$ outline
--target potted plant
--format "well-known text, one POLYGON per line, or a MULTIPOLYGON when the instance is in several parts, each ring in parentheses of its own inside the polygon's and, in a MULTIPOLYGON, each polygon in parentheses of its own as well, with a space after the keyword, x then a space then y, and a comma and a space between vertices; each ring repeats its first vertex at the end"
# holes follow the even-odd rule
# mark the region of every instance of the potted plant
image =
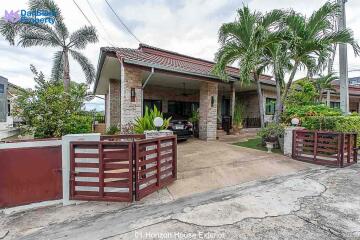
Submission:
POLYGON ((190 123, 191 122, 193 126, 193 131, 194 137, 198 138, 199 136, 199 123, 200 117, 199 110, 195 110, 197 111, 192 111, 191 116, 189 119, 190 123))
POLYGON ((268 152, 272 152, 270 151, 275 147, 274 145, 278 143, 279 143, 279 139, 283 137, 284 133, 284 126, 281 124, 269 123, 266 127, 262 128, 258 133, 258 134, 261 138, 262 136, 263 142, 265 142, 268 152))

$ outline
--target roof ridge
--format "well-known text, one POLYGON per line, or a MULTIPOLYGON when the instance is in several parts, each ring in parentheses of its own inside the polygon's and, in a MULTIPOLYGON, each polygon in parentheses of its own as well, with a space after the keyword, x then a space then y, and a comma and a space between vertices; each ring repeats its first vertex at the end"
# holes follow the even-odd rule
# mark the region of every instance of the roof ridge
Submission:
MULTIPOLYGON (((214 65, 212 64, 216 64, 216 62, 204 59, 191 56, 183 54, 177 52, 164 49, 152 46, 147 44, 141 43, 140 42, 138 50, 141 50, 141 48, 147 48, 159 51, 166 53, 177 55, 181 57, 189 58, 191 59, 200 61, 208 63, 214 65)), ((231 66, 227 66, 227 67, 235 70, 239 70, 238 68, 231 66)))

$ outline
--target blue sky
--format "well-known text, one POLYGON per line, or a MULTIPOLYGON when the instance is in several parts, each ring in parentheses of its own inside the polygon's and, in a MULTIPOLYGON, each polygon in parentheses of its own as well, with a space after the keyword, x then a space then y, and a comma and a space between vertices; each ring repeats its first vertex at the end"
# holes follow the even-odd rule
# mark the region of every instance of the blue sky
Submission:
MULTIPOLYGON (((276 8, 291 8, 308 15, 323 4, 325 0, 250 0, 246 1, 224 0, 130 0, 108 0, 115 10, 142 42, 155 46, 201 58, 212 60, 218 47, 217 38, 217 31, 222 23, 234 20, 236 9, 247 3, 252 8, 264 12, 276 8)), ((15 46, 10 46, 0 35, 0 75, 8 78, 10 82, 26 88, 35 86, 28 64, 33 64, 47 76, 50 76, 53 54, 57 49, 40 47, 34 48, 23 48, 15 46)), ((96 67, 100 47, 112 45, 119 47, 127 47, 134 48, 138 47, 138 42, 127 33, 118 22, 106 4, 104 0, 75 0, 98 30, 100 37, 99 43, 88 46, 83 52, 96 67), (101 23, 97 19, 91 10, 94 9, 101 23)), ((71 0, 58 0, 57 2, 62 11, 66 24, 71 32, 88 23, 71 0)), ((360 20, 357 14, 360 10, 360 0, 349 0, 347 4, 348 26, 353 29, 356 39, 360 40, 360 20)), ((0 17, 4 15, 5 10, 27 9, 27 0, 1 0, 0 17)), ((77 82, 84 82, 84 77, 78 64, 70 61, 71 79, 77 82)), ((349 48, 349 70, 360 69, 359 60, 355 58, 349 48)), ((86 107, 91 108, 103 109, 103 104, 101 100, 94 100, 86 107)), ((349 76, 359 76, 360 72, 351 72, 349 76)), ((333 67, 337 70, 337 64, 333 67)), ((303 74, 299 73, 298 78, 303 74)))

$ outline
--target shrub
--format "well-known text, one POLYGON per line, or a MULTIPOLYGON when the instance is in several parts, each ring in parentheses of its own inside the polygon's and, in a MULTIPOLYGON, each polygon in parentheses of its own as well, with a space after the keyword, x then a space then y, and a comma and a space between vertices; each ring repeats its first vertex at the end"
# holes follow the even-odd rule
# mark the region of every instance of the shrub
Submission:
POLYGON ((333 131, 345 133, 356 133, 359 135, 357 139, 357 142, 359 146, 360 144, 360 116, 357 114, 351 114, 353 115, 343 116, 317 116, 309 117, 305 118, 302 124, 303 127, 310 130, 318 130, 333 131))
POLYGON ((269 123, 266 127, 262 128, 258 133, 258 136, 262 137, 265 141, 275 142, 278 138, 283 136, 284 134, 284 126, 283 124, 269 123))
POLYGON ((145 112, 143 117, 138 117, 135 121, 134 125, 134 129, 135 133, 144 133, 144 131, 149 130, 156 130, 156 127, 155 127, 153 122, 156 117, 160 117, 163 118, 164 122, 160 129, 161 130, 167 129, 170 123, 171 117, 167 119, 164 119, 163 115, 154 105, 154 109, 153 109, 149 111, 148 107, 146 107, 145 112))
POLYGON ((305 78, 305 79, 298 80, 294 82, 291 87, 289 95, 285 103, 286 106, 299 106, 310 105, 314 105, 318 97, 318 94, 313 82, 312 82, 305 78))
POLYGON ((120 130, 116 125, 112 125, 108 127, 106 131, 106 134, 109 135, 114 135, 119 132, 120 132, 120 130))
POLYGON ((306 118, 310 116, 317 116, 321 117, 328 116, 341 116, 341 113, 339 109, 334 109, 329 107, 322 104, 318 105, 314 105, 292 106, 287 106, 285 110, 282 115, 282 122, 286 123, 290 123, 292 118, 299 118, 301 122, 306 118))

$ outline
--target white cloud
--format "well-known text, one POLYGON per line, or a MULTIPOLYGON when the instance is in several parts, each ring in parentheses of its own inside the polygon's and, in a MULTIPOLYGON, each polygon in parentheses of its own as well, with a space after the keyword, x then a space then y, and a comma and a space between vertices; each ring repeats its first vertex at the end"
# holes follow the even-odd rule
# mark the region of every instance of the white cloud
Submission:
MULTIPOLYGON (((243 3, 248 4, 251 8, 263 11, 268 11, 275 8, 291 8, 308 15, 323 4, 326 0, 271 0, 254 0, 242 1, 230 0, 226 1, 220 0, 186 0, 182 1, 160 0, 140 0, 136 1, 126 0, 119 1, 113 0, 108 0, 123 21, 127 23, 135 34, 139 37, 142 42, 159 47, 201 58, 212 60, 218 47, 217 38, 217 30, 222 23, 232 21, 235 17, 236 9, 241 7, 243 3)), ((26 49, 18 47, 12 47, 0 36, 0 75, 8 77, 10 82, 26 87, 30 87, 34 85, 29 67, 30 63, 34 64, 48 76, 50 76, 52 61, 52 56, 56 49, 48 48, 32 48, 26 49)), ((111 44, 121 47, 137 48, 138 44, 121 26, 106 4, 104 0, 89 0, 91 5, 106 28, 106 31, 94 15, 86 0, 75 0, 101 35, 99 43, 88 46, 83 52, 96 67, 100 47, 111 44)), ((56 0, 64 16, 65 22, 71 32, 88 23, 71 0, 56 0)), ((348 26, 354 30, 356 39, 360 39, 360 21, 357 15, 360 9, 360 1, 347 1, 348 26)), ((27 0, 8 0, 2 2, 0 8, 0 17, 6 9, 15 9, 26 8, 27 0)), ((84 82, 84 76, 78 64, 71 61, 71 79, 78 82, 84 82)), ((360 68, 360 65, 349 48, 349 69, 360 68)))

